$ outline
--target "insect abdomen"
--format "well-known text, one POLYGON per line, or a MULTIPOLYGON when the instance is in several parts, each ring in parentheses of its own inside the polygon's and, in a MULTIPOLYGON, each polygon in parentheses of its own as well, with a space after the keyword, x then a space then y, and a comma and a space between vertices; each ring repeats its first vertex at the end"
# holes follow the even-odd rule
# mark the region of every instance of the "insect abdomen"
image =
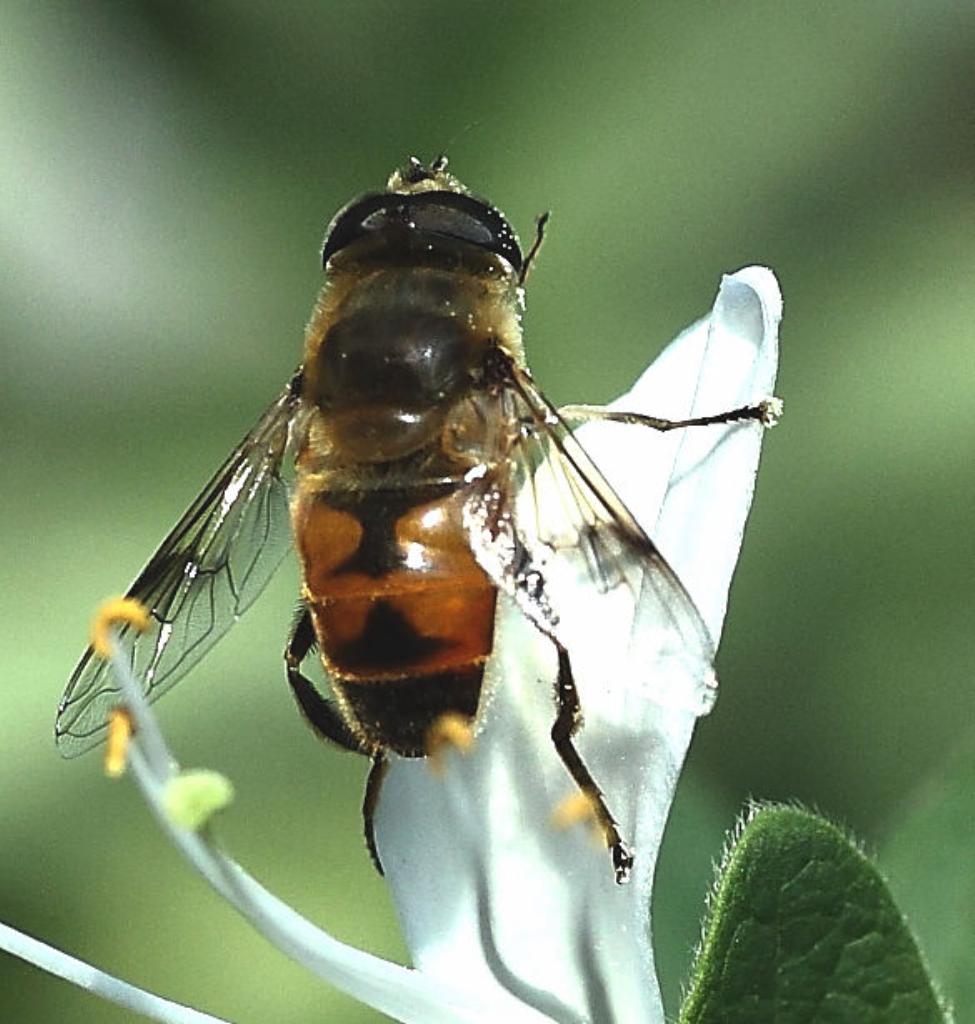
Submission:
POLYGON ((492 650, 496 589, 473 558, 459 513, 461 505, 455 481, 440 484, 360 492, 319 493, 300 499, 294 507, 295 533, 305 572, 304 596, 313 617, 323 659, 346 720, 368 749, 390 748, 410 757, 424 755, 428 729, 441 714, 454 711, 473 719, 478 707, 484 663, 492 650))

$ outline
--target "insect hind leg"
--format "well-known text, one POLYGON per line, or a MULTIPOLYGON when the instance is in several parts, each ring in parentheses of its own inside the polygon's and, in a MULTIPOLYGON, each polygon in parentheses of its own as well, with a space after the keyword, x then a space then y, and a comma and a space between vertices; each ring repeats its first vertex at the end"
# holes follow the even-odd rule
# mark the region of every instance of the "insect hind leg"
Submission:
POLYGON ((551 737, 561 760, 579 788, 588 800, 598 823, 605 836, 611 855, 617 883, 622 884, 628 880, 633 861, 633 854, 623 839, 616 821, 609 809, 602 793, 571 739, 582 722, 582 713, 568 652, 561 644, 555 642, 558 655, 558 675, 556 683, 556 694, 558 702, 558 713, 551 730, 551 737))

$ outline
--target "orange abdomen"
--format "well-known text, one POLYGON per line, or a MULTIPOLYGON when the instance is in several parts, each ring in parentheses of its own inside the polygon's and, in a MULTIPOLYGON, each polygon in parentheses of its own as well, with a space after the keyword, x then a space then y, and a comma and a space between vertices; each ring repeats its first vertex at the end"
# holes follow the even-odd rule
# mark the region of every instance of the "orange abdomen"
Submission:
POLYGON ((492 651, 496 589, 472 555, 461 517, 462 486, 450 481, 395 489, 309 493, 300 489, 293 508, 294 534, 304 569, 303 595, 312 615, 324 663, 346 721, 370 751, 387 747, 409 756, 423 755, 429 726, 444 712, 456 712, 473 719, 478 707, 484 663, 492 651))

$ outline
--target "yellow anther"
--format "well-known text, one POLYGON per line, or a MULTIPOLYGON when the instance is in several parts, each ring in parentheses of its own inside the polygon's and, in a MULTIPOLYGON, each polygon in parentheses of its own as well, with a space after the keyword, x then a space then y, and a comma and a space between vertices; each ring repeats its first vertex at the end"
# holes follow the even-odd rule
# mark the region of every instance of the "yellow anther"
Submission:
POLYGON ((557 829, 564 830, 580 822, 591 823, 597 820, 596 805, 592 798, 582 790, 578 790, 559 802, 553 810, 551 817, 551 825, 557 829))
POLYGON ((472 748, 474 743, 474 735, 470 718, 455 712, 447 712, 437 718, 428 731, 426 739, 426 749, 430 770, 439 775, 444 768, 444 752, 447 747, 451 747, 466 755, 472 748))
POLYGON ((127 709, 119 707, 112 710, 108 718, 108 732, 104 760, 104 769, 107 775, 114 778, 121 776, 125 771, 128 749, 134 730, 134 724, 131 716, 127 709))
POLYGON ((149 627, 149 612, 138 600, 126 597, 108 599, 97 609, 92 622, 90 635, 92 647, 96 655, 102 658, 110 657, 113 649, 112 628, 118 624, 128 624, 141 633, 149 627))
POLYGON ((600 818, 597 801, 590 795, 580 789, 560 801, 553 810, 550 819, 551 824, 555 829, 564 830, 581 823, 591 824, 593 837, 602 844, 609 845, 609 833, 600 818))

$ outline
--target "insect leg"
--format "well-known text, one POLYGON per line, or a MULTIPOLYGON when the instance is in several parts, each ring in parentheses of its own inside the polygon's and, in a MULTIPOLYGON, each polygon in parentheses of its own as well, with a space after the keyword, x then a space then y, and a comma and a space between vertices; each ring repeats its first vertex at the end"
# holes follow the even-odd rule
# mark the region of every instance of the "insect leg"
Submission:
POLYGON ((382 783, 388 771, 388 762, 381 751, 373 755, 371 768, 367 781, 362 808, 365 839, 368 851, 374 865, 381 877, 384 873, 375 840, 374 817, 379 799, 382 783))
POLYGON ((296 621, 284 653, 288 682, 305 718, 319 735, 351 751, 362 752, 362 745, 343 720, 333 704, 322 696, 300 671, 301 664, 317 642, 310 613, 306 607, 301 612, 296 621))
POLYGON ((632 425, 642 425, 663 432, 687 427, 717 425, 745 421, 757 421, 766 426, 774 425, 781 410, 781 401, 773 398, 762 401, 754 405, 744 406, 716 414, 679 420, 670 420, 644 414, 613 410, 601 406, 581 405, 563 406, 559 411, 562 416, 570 420, 614 422, 632 425))
POLYGON ((550 732, 557 753, 577 785, 590 801, 598 822, 604 833, 611 853, 617 883, 621 884, 627 881, 633 861, 632 853, 621 837, 617 823, 608 808, 603 795, 572 741, 572 737, 582 721, 582 713, 567 651, 562 645, 556 642, 558 657, 558 676, 556 684, 556 694, 558 702, 558 714, 550 732))

